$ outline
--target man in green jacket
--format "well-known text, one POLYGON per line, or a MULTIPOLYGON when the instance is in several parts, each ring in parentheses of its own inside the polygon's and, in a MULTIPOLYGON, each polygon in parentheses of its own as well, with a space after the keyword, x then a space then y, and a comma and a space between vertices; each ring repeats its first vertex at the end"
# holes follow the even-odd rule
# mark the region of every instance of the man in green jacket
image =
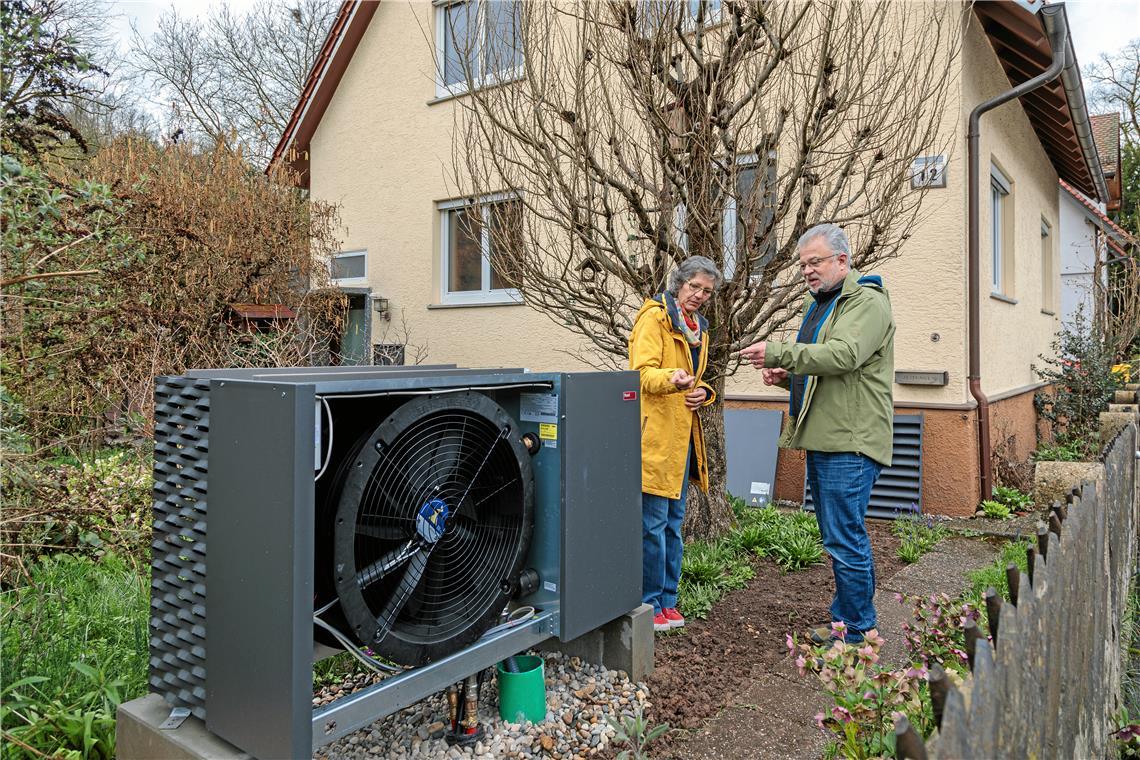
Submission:
POLYGON ((834 622, 844 623, 847 642, 862 642, 864 634, 877 626, 874 604, 875 572, 865 521, 870 492, 883 467, 890 466, 893 446, 893 349, 894 327, 889 298, 878 275, 862 276, 850 267, 850 246, 845 232, 835 224, 820 224, 803 233, 797 244, 801 269, 809 290, 803 306, 803 320, 795 342, 760 341, 742 350, 740 355, 762 371, 765 384, 782 386, 790 392, 789 421, 781 437, 780 446, 806 450, 806 476, 825 548, 832 558, 836 589, 830 611, 833 627, 814 630, 811 637, 821 643, 834 634, 834 622))

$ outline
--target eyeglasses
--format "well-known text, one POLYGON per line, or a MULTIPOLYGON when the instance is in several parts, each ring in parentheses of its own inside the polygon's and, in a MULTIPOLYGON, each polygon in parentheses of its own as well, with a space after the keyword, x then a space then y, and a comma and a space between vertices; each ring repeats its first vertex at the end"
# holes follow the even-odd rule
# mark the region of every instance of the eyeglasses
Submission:
POLYGON ((693 284, 692 282, 686 282, 686 286, 696 293, 702 294, 706 297, 711 297, 715 292, 713 289, 693 284))
POLYGON ((819 267, 822 262, 840 255, 838 252, 830 255, 821 257, 813 257, 805 262, 801 262, 800 267, 801 272, 808 269, 815 270, 819 267))

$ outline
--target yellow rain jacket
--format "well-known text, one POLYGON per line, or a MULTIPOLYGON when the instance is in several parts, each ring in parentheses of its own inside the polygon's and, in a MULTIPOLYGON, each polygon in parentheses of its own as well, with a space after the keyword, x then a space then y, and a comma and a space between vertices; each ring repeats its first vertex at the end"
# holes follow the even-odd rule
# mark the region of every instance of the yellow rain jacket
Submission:
POLYGON ((684 369, 697 378, 697 385, 707 391, 704 407, 714 402, 715 394, 711 386, 701 380, 707 366, 708 354, 707 320, 700 314, 696 315, 702 338, 697 368, 692 367, 692 353, 680 327, 680 312, 671 294, 662 294, 652 299, 647 299, 639 311, 629 342, 630 369, 640 371, 641 408, 642 492, 675 499, 680 497, 682 487, 687 485, 685 464, 691 439, 695 458, 693 468, 699 477, 697 481, 702 491, 708 492, 709 481, 704 442, 699 416, 685 406, 683 393, 669 381, 676 369, 684 369))

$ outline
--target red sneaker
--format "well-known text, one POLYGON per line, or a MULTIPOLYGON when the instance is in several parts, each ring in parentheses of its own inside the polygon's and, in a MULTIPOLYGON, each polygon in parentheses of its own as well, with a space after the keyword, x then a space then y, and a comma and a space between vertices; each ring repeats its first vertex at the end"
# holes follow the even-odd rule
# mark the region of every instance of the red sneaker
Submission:
POLYGON ((670 623, 663 612, 655 613, 655 615, 653 623, 655 631, 668 631, 671 627, 670 623))
POLYGON ((676 608, 663 609, 663 614, 670 628, 684 627, 685 623, 685 619, 676 608))

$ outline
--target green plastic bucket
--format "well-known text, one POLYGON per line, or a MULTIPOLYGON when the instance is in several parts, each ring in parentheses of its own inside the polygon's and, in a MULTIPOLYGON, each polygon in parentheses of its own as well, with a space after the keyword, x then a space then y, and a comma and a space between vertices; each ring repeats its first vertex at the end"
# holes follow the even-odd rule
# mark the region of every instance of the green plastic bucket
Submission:
POLYGON ((499 715, 505 721, 515 723, 531 722, 538 723, 545 720, 547 711, 543 659, 537 656, 521 655, 514 658, 519 670, 516 674, 505 670, 501 661, 496 667, 498 676, 499 698, 499 715))

